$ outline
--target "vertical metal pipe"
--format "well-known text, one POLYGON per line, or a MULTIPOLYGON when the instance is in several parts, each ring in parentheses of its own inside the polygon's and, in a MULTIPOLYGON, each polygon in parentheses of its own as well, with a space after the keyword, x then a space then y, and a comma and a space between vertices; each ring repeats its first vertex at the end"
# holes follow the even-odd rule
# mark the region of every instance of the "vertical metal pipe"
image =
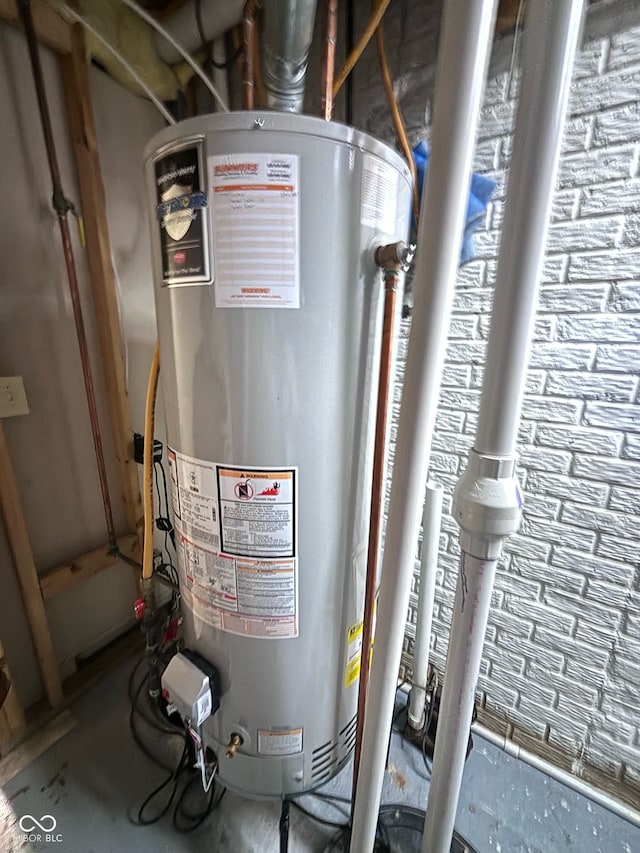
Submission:
POLYGON ((312 41, 316 10, 316 0, 264 0, 263 13, 264 28, 262 37, 263 59, 263 74, 267 105, 269 109, 287 112, 301 112, 303 106, 305 82, 309 51, 312 41))
POLYGON ((75 264, 68 223, 68 213, 72 208, 63 192, 55 145, 31 9, 30 0, 21 0, 20 7, 31 63, 45 145, 53 189, 53 206, 57 214, 65 261, 80 356, 97 466, 109 541, 111 545, 116 545, 116 538, 108 485, 97 407, 81 305, 75 264))
POLYGON ((393 362, 394 329, 396 314, 397 295, 402 258, 407 248, 402 242, 378 248, 375 254, 376 263, 384 268, 385 291, 382 341, 380 361, 374 446, 373 474, 371 496, 364 607, 361 664, 358 691, 358 708, 354 760, 352 801, 354 801, 360 763, 366 702, 369 682, 370 663, 378 572, 384 484, 386 471, 385 458, 393 362))
POLYGON ((434 763, 421 853, 449 853, 462 779, 467 742, 496 567, 505 538, 518 528, 522 503, 515 474, 515 445, 537 296, 573 64, 582 17, 583 0, 529 0, 523 46, 522 88, 517 118, 497 276, 477 439, 454 495, 454 514, 460 525, 462 553, 435 748, 434 763))
POLYGON ((413 677, 409 700, 408 721, 413 728, 420 730, 423 724, 428 673, 429 655, 436 581, 443 493, 441 484, 433 482, 427 482, 426 492, 422 524, 423 530, 423 538, 420 573, 420 580, 413 661, 413 677))
POLYGON ((469 187, 473 147, 497 4, 496 0, 449 0, 445 7, 436 78, 432 148, 420 220, 415 276, 415 309, 409 347, 395 461, 377 621, 376 642, 366 711, 362 755, 355 802, 350 853, 371 853, 374 844, 389 732, 391 725, 415 549, 419 529, 423 490, 426 479, 443 363, 469 187))
POLYGON ((321 74, 321 112, 326 121, 331 121, 333 110, 333 83, 335 72, 335 59, 338 22, 338 0, 327 0, 325 36, 321 74))
POLYGON ((242 105, 244 110, 253 110, 255 98, 255 80, 254 59, 256 52, 255 46, 256 34, 256 23, 257 5, 256 0, 247 0, 244 7, 242 24, 243 34, 243 60, 242 83, 242 105))

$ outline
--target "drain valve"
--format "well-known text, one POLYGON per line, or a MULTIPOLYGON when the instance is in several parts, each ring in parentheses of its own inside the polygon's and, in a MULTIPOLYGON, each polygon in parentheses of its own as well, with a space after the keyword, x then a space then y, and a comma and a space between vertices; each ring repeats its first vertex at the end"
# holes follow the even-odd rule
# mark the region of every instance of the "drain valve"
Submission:
POLYGON ((225 753, 226 757, 230 759, 235 757, 236 753, 239 748, 243 743, 243 739, 240 735, 236 733, 232 733, 230 740, 225 753))

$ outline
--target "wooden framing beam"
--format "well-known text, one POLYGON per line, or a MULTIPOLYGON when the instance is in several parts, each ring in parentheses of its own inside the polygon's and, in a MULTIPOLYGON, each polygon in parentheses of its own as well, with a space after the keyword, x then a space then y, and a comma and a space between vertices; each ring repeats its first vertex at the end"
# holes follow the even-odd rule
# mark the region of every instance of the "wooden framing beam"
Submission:
POLYGON ((500 0, 496 23, 496 33, 502 34, 515 28, 520 12, 520 6, 526 0, 500 0))
POLYGON ((10 458, 2 421, 0 419, 0 509, 4 518, 6 535, 13 558, 14 566, 21 590, 26 613, 47 697, 52 707, 58 707, 64 700, 60 676, 37 573, 15 477, 10 458))
POLYGON ((88 257, 104 375, 113 427, 114 445, 119 468, 120 484, 128 529, 137 532, 141 543, 142 531, 142 507, 137 470, 133 455, 133 437, 126 384, 116 280, 112 262, 111 246, 106 213, 106 197, 102 179, 92 106, 83 32, 79 24, 70 28, 71 52, 60 58, 71 140, 76 162, 87 241, 88 257))
MULTIPOLYGON (((41 43, 61 54, 69 53, 71 49, 71 35, 69 23, 49 5, 45 2, 34 1, 32 10, 36 35, 41 43)), ((0 0, 0 19, 12 25, 21 27, 21 18, 16 0, 0 0)))
POLYGON ((0 755, 5 754, 22 734, 25 728, 25 720, 22 706, 16 692, 8 665, 4 655, 4 647, 0 638, 0 755))
MULTIPOLYGON (((73 560, 46 571, 40 575, 40 585, 44 601, 48 601, 70 588, 88 579, 103 570, 114 565, 119 561, 119 557, 113 554, 113 548, 108 544, 93 550, 73 560)), ((139 553, 137 534, 131 533, 118 538, 117 542, 119 550, 127 557, 131 559, 137 559, 139 553)))

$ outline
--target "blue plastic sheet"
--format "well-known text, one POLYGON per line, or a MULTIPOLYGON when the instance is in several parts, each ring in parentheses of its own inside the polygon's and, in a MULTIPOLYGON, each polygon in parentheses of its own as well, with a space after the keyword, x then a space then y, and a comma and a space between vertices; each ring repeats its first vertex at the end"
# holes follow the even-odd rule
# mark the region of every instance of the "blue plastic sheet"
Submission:
MULTIPOLYGON (((473 239, 473 234, 483 220, 489 201, 496 187, 496 183, 492 180, 483 176, 473 173, 471 179, 464 233, 461 250, 460 266, 472 261, 475 257, 475 249, 473 239)), ((425 174, 428 167, 429 153, 426 143, 422 141, 414 147, 413 154, 418 176, 418 185, 420 198, 422 198, 425 174)), ((417 225, 413 220, 414 228, 417 225)))

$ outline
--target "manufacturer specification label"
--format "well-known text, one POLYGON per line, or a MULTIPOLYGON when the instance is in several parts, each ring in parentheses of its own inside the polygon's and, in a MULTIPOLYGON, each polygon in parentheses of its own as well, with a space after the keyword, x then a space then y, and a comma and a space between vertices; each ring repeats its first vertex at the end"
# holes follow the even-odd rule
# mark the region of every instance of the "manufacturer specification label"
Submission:
POLYGON ((220 307, 300 308, 299 267, 299 212, 298 155, 253 153, 209 157, 208 164, 213 200, 213 225, 216 260, 215 305, 220 307))
POLYGON ((217 628, 231 633, 260 637, 294 637, 298 635, 297 599, 298 593, 296 545, 297 468, 259 468, 243 469, 194 458, 168 449, 171 491, 182 592, 185 602, 201 620, 217 628))
POLYGON ((278 756, 283 756, 296 754, 302 752, 303 748, 303 728, 287 729, 258 730, 258 752, 263 755, 278 756))
POLYGON ((372 155, 366 154, 363 157, 363 169, 361 203, 361 224, 391 235, 395 233, 397 225, 397 208, 398 174, 395 169, 372 155))

